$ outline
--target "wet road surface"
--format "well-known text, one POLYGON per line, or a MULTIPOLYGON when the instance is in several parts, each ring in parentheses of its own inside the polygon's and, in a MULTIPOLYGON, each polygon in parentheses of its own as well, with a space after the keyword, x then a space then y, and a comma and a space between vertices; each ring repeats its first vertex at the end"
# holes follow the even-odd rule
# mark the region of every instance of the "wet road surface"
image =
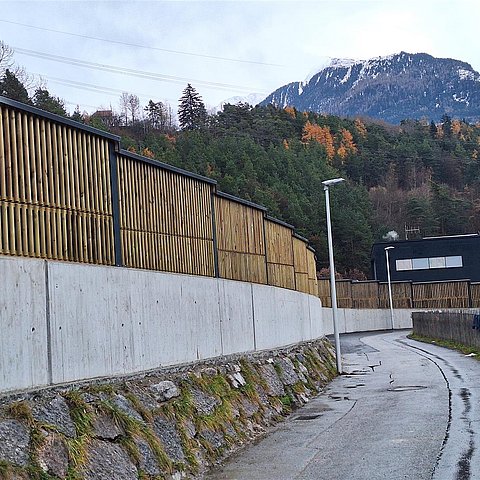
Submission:
POLYGON ((324 392, 275 428, 263 439, 239 452, 223 466, 205 477, 209 480, 363 480, 390 479, 480 480, 480 362, 457 352, 407 339, 406 332, 376 333, 343 335, 341 341, 345 374, 333 381, 324 392))

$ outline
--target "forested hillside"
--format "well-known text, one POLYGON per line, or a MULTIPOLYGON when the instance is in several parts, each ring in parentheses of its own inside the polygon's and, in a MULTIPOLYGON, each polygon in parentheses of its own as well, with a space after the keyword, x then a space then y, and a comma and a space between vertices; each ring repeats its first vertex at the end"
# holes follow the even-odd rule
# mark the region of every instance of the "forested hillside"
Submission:
MULTIPOLYGON (((122 94, 124 113, 117 115, 111 111, 98 112, 91 116, 81 115, 78 109, 71 118, 121 135, 123 147, 138 153, 216 179, 222 191, 265 205, 272 215, 294 225, 298 231, 310 240, 317 252, 319 270, 328 264, 325 221, 325 203, 322 180, 342 176, 348 181, 332 188, 332 215, 337 270, 346 276, 359 278, 369 271, 371 245, 387 234, 404 236, 405 225, 419 228, 422 236, 470 233, 480 231, 480 124, 474 125, 445 116, 439 124, 406 120, 395 126, 359 118, 347 119, 334 116, 300 112, 290 107, 281 110, 271 105, 253 107, 247 104, 225 105, 222 111, 212 115, 207 114, 199 94, 189 84, 180 100, 179 118, 180 129, 172 122, 172 109, 167 105, 151 101, 142 111, 137 96, 122 94)), ((7 69, 0 81, 0 94, 67 116, 61 99, 53 96, 44 88, 38 88, 31 97, 20 81, 7 69)))
POLYGON ((480 176, 478 154, 480 150, 480 125, 471 125, 445 116, 439 125, 406 120, 398 127, 361 120, 302 113, 291 108, 255 107, 240 105, 225 105, 222 112, 208 118, 202 128, 165 134, 151 130, 146 135, 131 128, 116 129, 123 137, 125 146, 139 153, 215 178, 223 191, 266 205, 272 214, 296 226, 300 233, 308 237, 317 250, 320 268, 327 265, 325 222, 325 204, 322 180, 343 176, 349 181, 332 189, 333 224, 338 270, 348 275, 355 275, 354 269, 368 272, 371 244, 393 230, 404 236, 405 224, 420 228, 422 236, 469 233, 480 230, 480 176))

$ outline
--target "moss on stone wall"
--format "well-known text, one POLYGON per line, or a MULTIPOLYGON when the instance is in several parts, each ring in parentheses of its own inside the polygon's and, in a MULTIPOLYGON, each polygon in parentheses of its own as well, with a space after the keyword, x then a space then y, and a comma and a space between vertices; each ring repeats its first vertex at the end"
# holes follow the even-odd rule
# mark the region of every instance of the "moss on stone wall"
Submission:
POLYGON ((319 392, 335 375, 335 364, 331 346, 327 340, 323 339, 286 349, 213 360, 121 380, 116 379, 67 388, 56 388, 1 399, 0 420, 0 478, 5 480, 38 479, 99 479, 165 479, 198 478, 211 466, 219 462, 240 447, 265 433, 267 428, 279 421, 319 392))

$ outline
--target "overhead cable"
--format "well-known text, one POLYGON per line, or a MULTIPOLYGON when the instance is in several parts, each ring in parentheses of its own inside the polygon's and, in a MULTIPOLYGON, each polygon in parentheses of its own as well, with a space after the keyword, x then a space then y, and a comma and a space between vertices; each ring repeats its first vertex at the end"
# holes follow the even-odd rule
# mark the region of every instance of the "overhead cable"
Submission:
POLYGON ((12 46, 15 52, 20 54, 71 65, 97 70, 142 78, 150 80, 167 82, 179 84, 192 83, 207 88, 227 90, 231 91, 234 90, 249 93, 254 91, 260 93, 269 93, 255 89, 257 88, 236 85, 214 82, 199 80, 188 78, 143 71, 110 65, 92 62, 66 57, 20 48, 12 46))
POLYGON ((126 46, 164 52, 172 54, 182 55, 217 60, 240 63, 263 65, 263 66, 284 67, 283 65, 258 61, 224 57, 176 50, 162 48, 138 44, 92 36, 47 28, 8 20, 0 19, 0 22, 36 29, 44 31, 66 35, 93 40, 126 46))

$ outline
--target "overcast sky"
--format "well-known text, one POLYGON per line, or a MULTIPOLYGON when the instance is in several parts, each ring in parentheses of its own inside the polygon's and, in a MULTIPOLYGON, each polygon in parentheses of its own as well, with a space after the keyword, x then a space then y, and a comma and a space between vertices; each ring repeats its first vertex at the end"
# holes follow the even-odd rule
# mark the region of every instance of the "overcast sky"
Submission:
POLYGON ((16 49, 15 60, 31 73, 40 74, 46 79, 49 91, 65 100, 71 112, 78 103, 81 110, 91 112, 101 107, 119 109, 119 97, 122 92, 136 93, 144 105, 149 99, 168 102, 176 111, 180 94, 188 82, 195 87, 210 108, 231 97, 257 93, 267 94, 290 81, 303 80, 314 70, 325 63, 327 57, 364 59, 406 51, 410 53, 425 52, 437 57, 450 57, 470 63, 475 70, 480 71, 479 25, 480 5, 479 0, 397 0, 223 1, 9 1, 0 0, 0 39, 16 49))

